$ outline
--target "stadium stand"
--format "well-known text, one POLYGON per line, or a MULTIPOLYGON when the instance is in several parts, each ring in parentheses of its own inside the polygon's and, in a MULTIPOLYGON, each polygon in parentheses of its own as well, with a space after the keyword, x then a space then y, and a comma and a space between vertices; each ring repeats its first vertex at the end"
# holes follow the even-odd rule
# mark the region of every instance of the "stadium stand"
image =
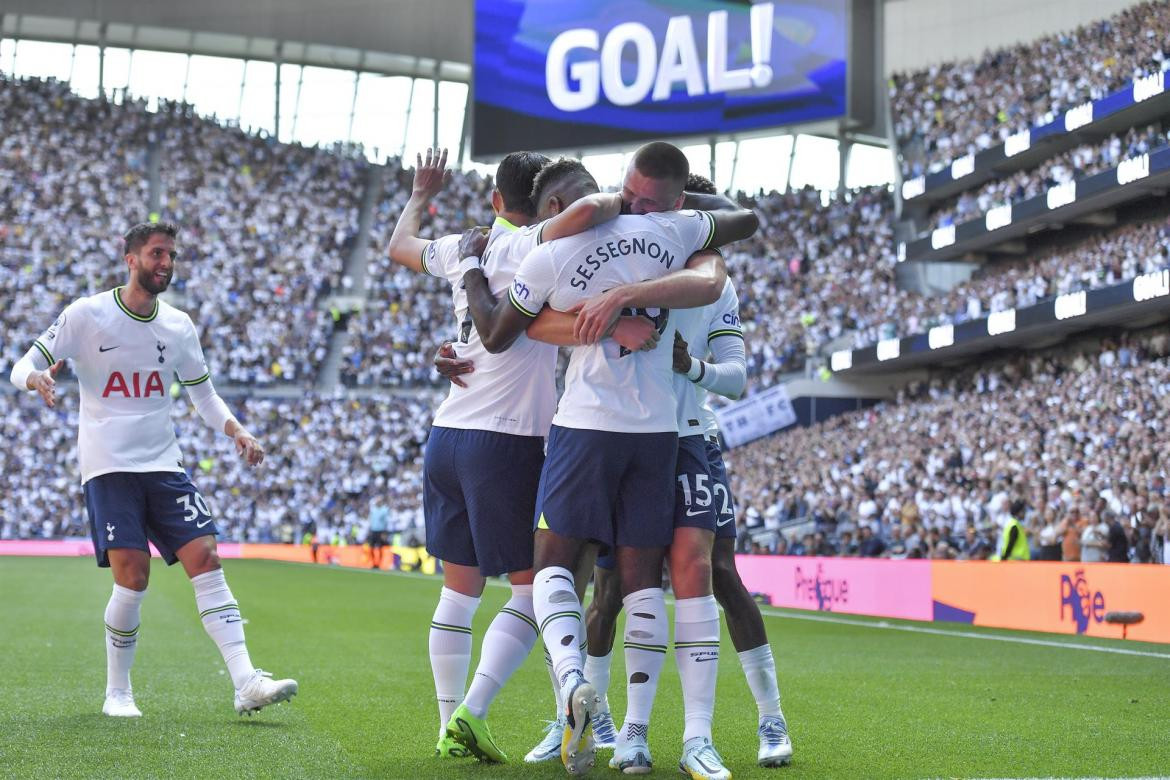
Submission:
POLYGON ((1034 197, 1055 186, 1086 177, 1117 166, 1121 161, 1165 145, 1168 139, 1166 132, 1158 123, 1112 135, 1096 144, 1085 144, 1057 155, 1033 170, 1017 172, 1005 178, 991 181, 975 192, 967 192, 933 209, 930 215, 929 228, 924 234, 935 228, 959 223, 982 215, 992 208, 1034 197))
POLYGON ((1035 548, 1063 543, 1065 560, 1099 560, 1100 547, 1081 549, 1082 545, 1108 539, 1115 524, 1124 535, 1123 561, 1148 562, 1162 546, 1150 540, 1168 535, 1166 456, 1170 449, 1164 422, 1170 397, 1170 336, 1162 328, 1151 334, 1111 338, 1073 349, 1018 355, 992 364, 971 366, 903 390, 895 402, 844 415, 818 425, 784 432, 725 453, 738 505, 741 550, 757 552, 898 557, 987 558, 996 549, 996 518, 1020 500, 1035 548))
POLYGON ((1112 17, 1074 30, 986 53, 981 59, 947 63, 911 73, 896 74, 890 79, 889 94, 904 175, 913 176, 939 169, 958 157, 1000 143, 1011 134, 1083 102, 1104 96, 1137 76, 1166 69, 1170 64, 1166 43, 1170 36, 1170 4, 1156 0, 1133 6, 1112 17))

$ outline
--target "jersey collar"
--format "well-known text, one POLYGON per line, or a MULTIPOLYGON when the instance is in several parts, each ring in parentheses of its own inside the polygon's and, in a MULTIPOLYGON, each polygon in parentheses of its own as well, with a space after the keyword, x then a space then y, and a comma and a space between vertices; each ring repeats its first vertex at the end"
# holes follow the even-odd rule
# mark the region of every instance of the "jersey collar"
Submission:
POLYGON ((497 216, 494 222, 494 226, 498 226, 510 232, 515 232, 520 229, 501 216, 497 216))
POLYGON ((153 310, 149 316, 142 316, 135 313, 128 308, 123 302, 120 294, 123 287, 118 287, 113 290, 113 295, 116 303, 123 313, 135 320, 141 322, 149 322, 154 320, 158 313, 159 309, 159 304, 156 296, 153 310))

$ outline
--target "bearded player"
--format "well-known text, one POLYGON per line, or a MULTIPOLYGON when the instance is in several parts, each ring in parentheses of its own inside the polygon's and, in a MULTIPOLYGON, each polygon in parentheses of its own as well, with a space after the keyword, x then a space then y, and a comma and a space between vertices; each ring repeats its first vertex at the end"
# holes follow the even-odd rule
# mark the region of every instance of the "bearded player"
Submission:
POLYGON ((103 714, 121 717, 140 717, 130 682, 140 625, 140 606, 146 594, 150 570, 150 542, 169 565, 180 561, 194 588, 196 606, 207 633, 218 646, 235 687, 234 706, 238 714, 250 714, 268 705, 289 700, 299 688, 293 679, 276 680, 252 665, 246 644, 239 607, 226 582, 216 548, 216 528, 209 507, 185 471, 171 419, 172 402, 166 390, 173 378, 186 388, 193 406, 207 425, 234 440, 237 451, 251 467, 261 463, 265 452, 259 442, 236 420, 213 388, 196 329, 188 315, 158 299, 170 283, 175 268, 177 226, 165 223, 132 226, 124 238, 124 260, 130 277, 126 285, 72 302, 12 369, 10 380, 18 389, 37 392, 49 407, 55 406, 55 377, 67 359, 72 359, 80 390, 79 453, 83 490, 98 567, 111 568, 115 585, 104 614, 107 660, 107 681, 103 714))

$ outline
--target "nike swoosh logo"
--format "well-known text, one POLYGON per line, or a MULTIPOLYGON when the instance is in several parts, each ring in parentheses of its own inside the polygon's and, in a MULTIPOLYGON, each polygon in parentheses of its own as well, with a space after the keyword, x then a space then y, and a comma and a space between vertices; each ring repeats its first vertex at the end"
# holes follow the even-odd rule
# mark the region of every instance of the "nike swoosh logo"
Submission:
POLYGON ((717 527, 721 527, 726 525, 732 521, 732 517, 728 517, 727 519, 721 521, 717 521, 717 527))
POLYGON ((103 353, 111 350, 116 349, 121 345, 114 345, 116 346, 106 347, 99 346, 99 352, 103 353))
POLYGON ((702 662, 717 661, 719 658, 711 657, 702 657, 698 658, 691 659, 695 662, 702 662))
POLYGON ((688 509, 686 513, 686 517, 692 517, 704 514, 705 510, 694 510, 688 509))
POLYGON ((201 523, 196 523, 196 528, 202 528, 212 522, 211 518, 209 518, 201 523))

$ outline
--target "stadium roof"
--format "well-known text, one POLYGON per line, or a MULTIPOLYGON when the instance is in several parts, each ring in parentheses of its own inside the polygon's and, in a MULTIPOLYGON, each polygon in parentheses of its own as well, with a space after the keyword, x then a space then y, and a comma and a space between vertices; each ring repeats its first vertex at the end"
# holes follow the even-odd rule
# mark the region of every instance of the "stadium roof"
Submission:
POLYGON ((284 0, 201 0, 197 3, 162 3, 145 0, 4 0, 3 35, 10 37, 135 48, 265 60, 351 69, 395 75, 434 76, 437 67, 442 80, 469 81, 472 26, 472 0, 284 0))

